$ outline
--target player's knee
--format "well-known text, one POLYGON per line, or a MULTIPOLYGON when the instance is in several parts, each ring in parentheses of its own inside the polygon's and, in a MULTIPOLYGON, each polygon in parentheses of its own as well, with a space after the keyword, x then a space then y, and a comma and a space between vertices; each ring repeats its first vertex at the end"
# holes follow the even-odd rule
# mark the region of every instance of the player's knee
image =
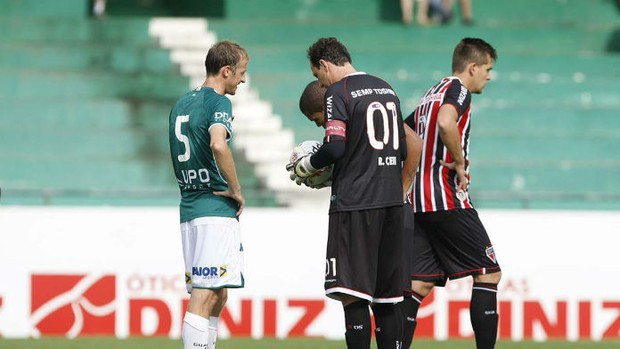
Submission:
POLYGON ((436 283, 427 281, 414 280, 412 283, 412 291, 423 297, 426 297, 432 290, 436 283))
POLYGON ((195 289, 193 290, 190 298, 189 309, 194 311, 200 314, 209 314, 218 309, 223 307, 227 300, 227 293, 225 288, 216 290, 204 289, 195 289))
POLYGON ((224 288, 219 290, 221 292, 216 293, 217 295, 217 303, 221 306, 225 305, 228 299, 228 294, 227 289, 224 288))
POLYGON ((348 306, 350 304, 361 302, 368 304, 368 302, 367 301, 357 297, 341 293, 343 294, 339 294, 339 299, 344 307, 348 306))
POLYGON ((493 284, 499 284, 502 275, 501 272, 496 272, 494 273, 477 275, 473 276, 474 282, 488 283, 493 284))

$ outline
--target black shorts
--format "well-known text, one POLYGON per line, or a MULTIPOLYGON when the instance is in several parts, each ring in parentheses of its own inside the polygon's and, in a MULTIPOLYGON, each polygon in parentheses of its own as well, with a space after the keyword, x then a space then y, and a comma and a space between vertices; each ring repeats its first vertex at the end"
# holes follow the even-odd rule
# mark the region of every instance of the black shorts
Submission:
POLYGON ((338 299, 342 293, 376 303, 394 303, 402 300, 405 273, 403 269, 403 210, 401 206, 395 206, 386 208, 331 213, 329 217, 329 229, 326 259, 325 289, 328 297, 338 299))
POLYGON ((411 280, 433 281, 439 286, 444 286, 448 278, 455 279, 471 275, 477 275, 497 272, 501 270, 496 258, 493 247, 486 231, 479 218, 475 209, 454 209, 446 211, 415 213, 415 224, 413 248, 413 263, 411 267, 411 280))

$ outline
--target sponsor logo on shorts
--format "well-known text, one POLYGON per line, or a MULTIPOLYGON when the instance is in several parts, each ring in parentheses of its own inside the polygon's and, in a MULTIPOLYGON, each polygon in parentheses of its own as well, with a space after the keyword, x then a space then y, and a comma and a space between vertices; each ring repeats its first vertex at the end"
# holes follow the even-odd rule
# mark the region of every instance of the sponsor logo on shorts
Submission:
POLYGON ((493 263, 497 263, 496 258, 494 251, 494 250, 493 246, 490 245, 486 247, 485 252, 487 257, 493 261, 493 263))
POLYGON ((191 276, 199 276, 205 279, 214 279, 227 276, 227 265, 216 267, 192 267, 192 271, 191 276))
POLYGON ((185 275, 185 282, 187 285, 192 284, 191 274, 188 272, 186 272, 185 275))

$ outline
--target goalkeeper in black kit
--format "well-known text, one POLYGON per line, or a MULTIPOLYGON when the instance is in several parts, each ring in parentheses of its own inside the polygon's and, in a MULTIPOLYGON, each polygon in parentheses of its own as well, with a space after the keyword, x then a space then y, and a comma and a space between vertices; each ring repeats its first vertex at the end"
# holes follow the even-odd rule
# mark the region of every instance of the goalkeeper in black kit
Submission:
POLYGON ((407 283, 404 260, 404 217, 403 200, 416 170, 419 151, 408 159, 408 145, 398 97, 389 84, 380 78, 355 70, 346 47, 335 38, 320 38, 307 51, 312 73, 326 89, 323 101, 325 135, 323 144, 316 153, 301 157, 286 167, 297 177, 304 178, 311 176, 316 170, 333 164, 332 184, 329 214, 329 227, 326 259, 325 288, 327 296, 340 301, 343 305, 345 316, 345 335, 348 348, 370 348, 371 332, 370 306, 372 302, 376 325, 377 348, 399 348, 402 344, 402 321, 395 305, 403 299, 403 289, 407 283), (403 177, 404 168, 409 172, 403 177))

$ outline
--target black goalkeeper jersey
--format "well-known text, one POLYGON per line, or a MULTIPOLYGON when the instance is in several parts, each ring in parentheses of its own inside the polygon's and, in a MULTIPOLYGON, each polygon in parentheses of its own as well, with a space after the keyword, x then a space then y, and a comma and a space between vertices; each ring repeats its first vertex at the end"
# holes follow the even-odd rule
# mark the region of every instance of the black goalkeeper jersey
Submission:
POLYGON ((402 205, 403 194, 402 187, 401 147, 405 147, 405 135, 399 99, 389 84, 380 78, 363 73, 354 73, 331 85, 327 90, 325 96, 326 130, 325 143, 332 141, 345 139, 345 154, 334 163, 330 212, 361 210, 402 205))

